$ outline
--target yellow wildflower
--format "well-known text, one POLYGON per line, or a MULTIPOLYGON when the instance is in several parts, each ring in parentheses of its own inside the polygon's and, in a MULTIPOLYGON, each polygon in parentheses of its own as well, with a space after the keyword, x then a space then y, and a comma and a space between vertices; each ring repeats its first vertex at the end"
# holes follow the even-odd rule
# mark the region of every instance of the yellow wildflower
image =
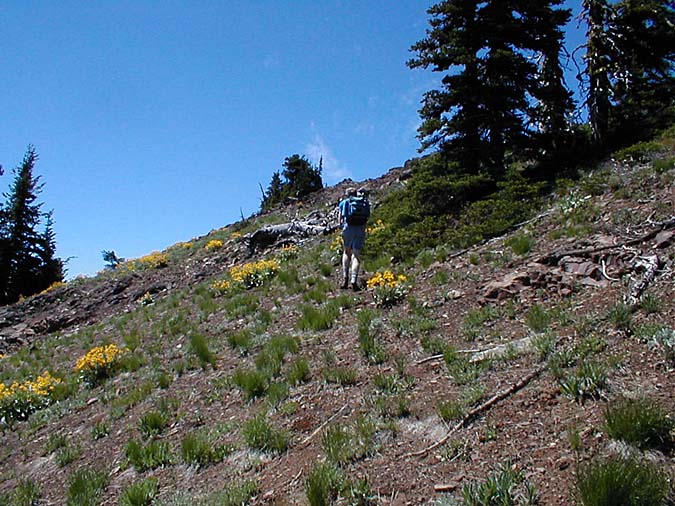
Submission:
POLYGON ((222 240, 218 240, 214 239, 215 240, 211 240, 206 244, 205 249, 208 251, 219 249, 223 247, 224 243, 222 240))

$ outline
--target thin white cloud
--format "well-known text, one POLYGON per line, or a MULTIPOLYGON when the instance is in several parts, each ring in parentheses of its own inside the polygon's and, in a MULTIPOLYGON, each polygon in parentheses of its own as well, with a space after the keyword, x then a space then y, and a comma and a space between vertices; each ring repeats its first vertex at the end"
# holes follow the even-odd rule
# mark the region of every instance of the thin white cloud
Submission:
POLYGON ((305 151, 310 160, 316 165, 322 160, 323 166, 323 171, 322 175, 325 182, 329 184, 333 184, 352 176, 351 171, 344 167, 340 161, 333 155, 332 151, 327 145, 324 139, 320 135, 315 134, 313 140, 306 145, 305 151))

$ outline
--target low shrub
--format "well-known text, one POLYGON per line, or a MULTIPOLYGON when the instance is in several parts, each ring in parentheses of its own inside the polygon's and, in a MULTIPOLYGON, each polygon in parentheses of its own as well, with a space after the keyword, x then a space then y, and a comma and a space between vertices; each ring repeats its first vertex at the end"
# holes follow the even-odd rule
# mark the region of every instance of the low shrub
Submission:
POLYGON ((261 260, 259 261, 246 263, 240 266, 232 267, 229 271, 230 277, 236 282, 248 289, 261 286, 268 280, 274 277, 280 269, 279 263, 275 260, 261 260))

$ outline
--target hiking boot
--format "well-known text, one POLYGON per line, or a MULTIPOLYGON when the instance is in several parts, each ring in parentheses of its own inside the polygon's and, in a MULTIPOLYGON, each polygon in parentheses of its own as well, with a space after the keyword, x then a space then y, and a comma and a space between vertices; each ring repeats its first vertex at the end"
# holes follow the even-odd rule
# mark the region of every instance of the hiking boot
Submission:
POLYGON ((348 289, 349 285, 348 280, 347 282, 346 278, 340 286, 340 289, 348 289))
POLYGON ((357 292, 361 290, 361 289, 357 282, 353 282, 352 285, 352 290, 355 292, 357 292))

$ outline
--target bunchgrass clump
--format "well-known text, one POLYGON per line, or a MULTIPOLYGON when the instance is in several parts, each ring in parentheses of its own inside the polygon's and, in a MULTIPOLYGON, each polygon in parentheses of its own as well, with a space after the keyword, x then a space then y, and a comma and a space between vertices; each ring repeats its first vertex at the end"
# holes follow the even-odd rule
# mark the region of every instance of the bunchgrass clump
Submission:
POLYGON ((456 420, 460 418, 465 414, 465 410, 461 403, 456 400, 449 400, 447 401, 437 401, 436 405, 436 409, 440 418, 445 422, 450 422, 456 420))
POLYGON ((67 483, 67 506, 97 506, 101 503, 102 495, 109 481, 109 474, 104 471, 87 468, 80 468, 72 473, 69 477, 67 483))
POLYGON ((157 495, 159 490, 159 486, 157 478, 153 477, 148 477, 148 478, 137 481, 125 488, 120 497, 119 502, 120 506, 150 506, 157 495))
POLYGON ((632 320, 632 311, 629 305, 622 303, 618 303, 610 309, 607 315, 608 320, 616 330, 628 332, 630 331, 632 320))
POLYGON ((107 423, 103 421, 99 421, 92 427, 91 434, 93 440, 98 440, 108 436, 110 431, 110 427, 107 423))
POLYGON ((531 251, 535 244, 534 238, 530 236, 525 234, 521 233, 514 235, 507 239, 504 244, 512 249, 513 253, 517 255, 522 256, 527 255, 531 251))
POLYGON ((469 341, 473 341, 480 336, 486 323, 498 317, 498 312, 496 308, 487 305, 483 307, 470 310, 467 314, 462 325, 462 334, 465 340, 469 341))
POLYGON ((139 472, 141 472, 171 464, 173 460, 169 444, 168 442, 164 441, 151 440, 145 445, 135 440, 129 440, 125 446, 125 454, 128 462, 139 472))
POLYGON ((251 331, 247 329, 244 329, 239 331, 231 333, 227 337, 227 341, 229 345, 232 349, 238 350, 242 355, 247 355, 253 347, 253 340, 251 331))
POLYGON ((209 364, 215 369, 216 365, 216 356, 209 347, 208 339, 204 334, 198 333, 192 333, 189 338, 190 350, 199 360, 202 368, 206 369, 209 364))
POLYGON ((323 369, 322 376, 327 383, 334 383, 343 386, 347 386, 356 385, 358 378, 358 373, 356 369, 349 367, 342 367, 330 366, 323 369))
POLYGON ((249 480, 239 483, 231 483, 223 489, 210 495, 202 501, 199 502, 199 506, 247 506, 255 496, 259 489, 258 484, 254 481, 249 480))
POLYGON ((310 367, 308 362, 305 358, 301 358, 289 364, 287 373, 286 374, 286 380, 290 385, 295 386, 308 381, 310 376, 310 367))
POLYGON ((181 441, 181 457, 186 464, 193 465, 202 468, 214 463, 221 462, 223 459, 231 450, 228 446, 216 444, 213 437, 206 431, 200 431, 196 432, 191 432, 185 435, 181 441))
POLYGON ((351 423, 343 424, 336 424, 328 427, 324 433, 322 439, 322 447, 328 459, 335 464, 341 465, 364 457, 372 453, 375 448, 375 434, 377 428, 373 421, 365 417, 361 416, 351 423))
POLYGON ((233 374, 232 381, 241 391, 244 398, 247 401, 264 396, 269 385, 268 377, 257 369, 247 369, 237 368, 233 374))
POLYGON ((305 491, 310 506, 328 506, 332 505, 342 489, 346 479, 342 470, 337 466, 330 462, 323 462, 315 465, 310 472, 305 482, 305 491))
POLYGON ((260 414, 244 423, 242 430, 243 437, 247 445, 251 448, 265 451, 281 453, 287 450, 289 442, 289 435, 284 431, 276 428, 272 425, 264 414, 260 414))
POLYGON ((444 352, 443 356, 449 373, 456 385, 464 385, 472 383, 479 378, 482 373, 490 367, 490 362, 486 360, 481 362, 472 362, 465 356, 458 354, 454 347, 448 346, 444 352))
POLYGON ((656 449, 669 447, 672 443, 671 432, 675 427, 675 423, 655 401, 645 398, 621 398, 608 405, 605 411, 605 417, 604 428, 610 438, 620 440, 642 449, 656 449))
POLYGON ((582 506, 628 505, 635 506, 665 506, 669 488, 668 479, 663 471, 657 465, 629 457, 627 458, 615 456, 605 459, 599 458, 580 466, 577 475, 577 490, 582 506))
POLYGON ((300 330, 324 331, 330 329, 339 314, 339 307, 334 304, 327 303, 318 308, 312 305, 305 305, 301 306, 302 315, 297 325, 300 330))
POLYGON ((160 434, 168 424, 168 418, 165 413, 153 410, 142 415, 139 421, 139 428, 141 432, 145 437, 149 438, 160 434))
POLYGON ((376 335, 378 329, 378 325, 375 319, 375 312, 365 309, 357 314, 358 329, 359 339, 359 343, 362 354, 370 364, 379 364, 385 362, 387 358, 386 350, 376 335))
POLYGON ((41 504, 42 494, 40 487, 31 480, 26 478, 19 481, 16 487, 11 495, 8 499, 7 504, 13 506, 36 506, 41 504))

